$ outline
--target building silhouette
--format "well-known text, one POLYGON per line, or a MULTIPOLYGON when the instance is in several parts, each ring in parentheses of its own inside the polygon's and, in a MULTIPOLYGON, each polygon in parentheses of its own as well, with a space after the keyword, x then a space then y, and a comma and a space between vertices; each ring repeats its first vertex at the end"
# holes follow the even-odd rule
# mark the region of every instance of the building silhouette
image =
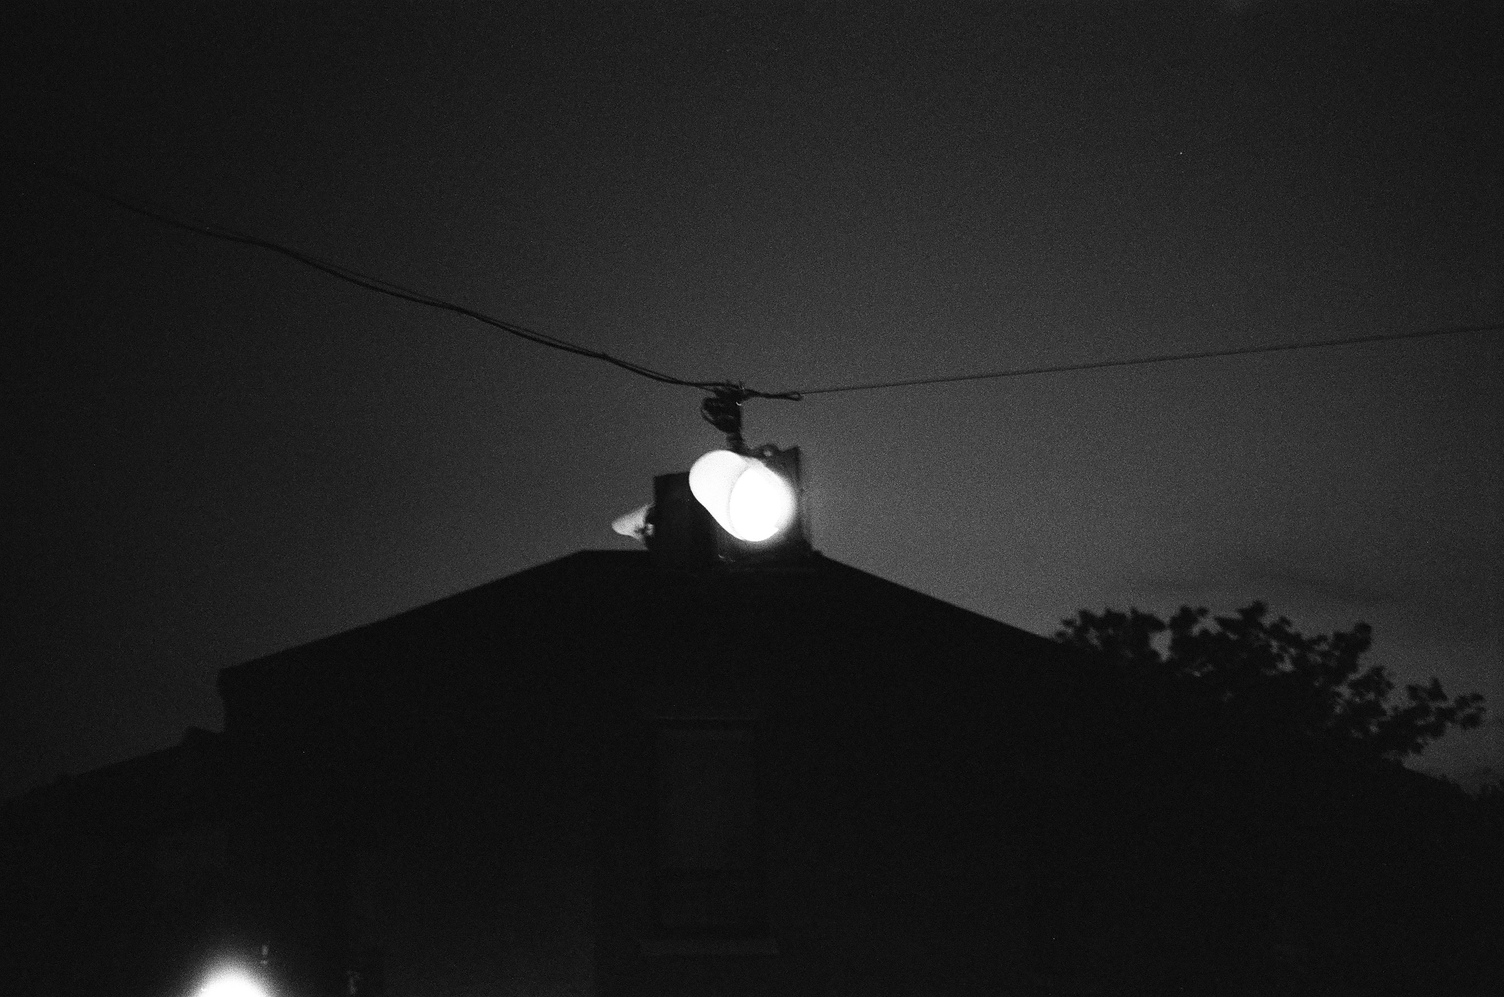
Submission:
MULTIPOLYGON (((212 786, 183 791, 198 809, 174 817, 143 802, 134 808, 135 882, 99 890, 153 895, 172 840, 197 840, 207 884, 193 898, 195 954, 172 922, 140 928, 112 963, 30 975, 39 992, 143 989, 235 945, 294 990, 309 993, 822 993, 858 990, 992 992, 1028 975, 1033 787, 1070 778, 1072 737, 1046 703, 1083 695, 1058 645, 817 555, 739 569, 675 570, 646 552, 582 552, 372 624, 222 671, 224 735, 195 734, 177 748, 86 777, 125 794, 132 767, 213 763, 212 786)), ((80 820, 75 787, 52 787, 29 802, 66 823, 80 820)))
POLYGON ((1500 870, 1433 780, 1393 773, 1362 778, 1313 765, 1298 782, 1196 780, 1146 732, 1166 721, 1096 662, 1072 657, 1063 646, 814 554, 742 564, 666 558, 659 552, 581 552, 346 632, 221 671, 225 732, 191 731, 178 746, 34 791, 4 806, 0 994, 189 994, 212 964, 246 965, 284 995, 731 995, 1339 992, 1394 981, 1487 980, 1497 963, 1458 964, 1497 925, 1500 870), (1421 823, 1388 812, 1399 794, 1436 819, 1421 823), (1433 920, 1431 935, 1395 912, 1414 899, 1433 920))

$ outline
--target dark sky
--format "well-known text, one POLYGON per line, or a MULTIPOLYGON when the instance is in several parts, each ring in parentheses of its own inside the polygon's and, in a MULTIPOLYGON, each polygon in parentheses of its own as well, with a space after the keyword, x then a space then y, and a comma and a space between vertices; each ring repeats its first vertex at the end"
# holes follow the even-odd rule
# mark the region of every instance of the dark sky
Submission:
MULTIPOLYGON (((238 228, 689 378, 738 379, 771 390, 1497 322, 1504 316, 1497 18, 1493 3, 1056 2, 963 5, 799 4, 371 4, 47 4, 0 27, 7 155, 70 169, 121 195, 238 228)), ((651 475, 681 469, 720 440, 698 417, 699 397, 337 282, 285 259, 167 229, 32 173, 5 172, 5 618, 0 647, 0 793, 174 743, 188 723, 219 727, 216 669, 375 619, 580 549, 626 545, 608 523, 649 497, 651 475)), ((1080 607, 1231 608, 1261 597, 1309 632, 1372 622, 1377 663, 1503 704, 1504 336, 1476 335, 748 404, 747 439, 804 447, 817 547, 830 556, 1039 633, 1080 607)), ((1504 760, 1498 721, 1423 760, 1461 777, 1504 760)))

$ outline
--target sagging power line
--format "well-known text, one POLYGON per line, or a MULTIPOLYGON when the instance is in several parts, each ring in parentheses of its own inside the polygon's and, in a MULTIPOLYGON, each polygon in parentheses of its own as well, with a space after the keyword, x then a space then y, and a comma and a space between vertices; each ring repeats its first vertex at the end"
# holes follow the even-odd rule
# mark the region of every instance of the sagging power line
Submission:
POLYGON ((339 264, 265 238, 215 224, 186 218, 115 195, 68 171, 7 158, 6 165, 55 179, 125 210, 166 225, 206 237, 267 250, 354 285, 399 299, 457 314, 538 345, 609 364, 658 383, 691 388, 710 393, 721 405, 759 398, 796 401, 810 396, 938 385, 1226 357, 1504 331, 1504 323, 1450 326, 1408 331, 1183 352, 937 376, 909 378, 773 391, 756 390, 736 381, 687 379, 518 324, 339 264))
POLYGON ((7 165, 17 166, 62 182, 123 209, 162 224, 206 237, 267 250, 354 285, 399 299, 460 315, 533 343, 574 355, 605 362, 642 377, 661 383, 711 392, 731 393, 743 398, 791 398, 787 393, 769 393, 746 387, 739 382, 689 379, 680 377, 457 304, 313 255, 271 240, 212 223, 188 219, 118 196, 66 171, 29 164, 11 162, 7 165))
POLYGON ((838 386, 797 389, 789 393, 801 398, 806 396, 942 384, 1143 365, 1189 360, 1248 355, 1466 334, 1504 331, 1504 324, 1490 324, 1446 327, 1386 334, 1373 334, 1313 341, 1303 341, 1155 355, 1150 356, 998 370, 988 372, 850 384, 838 386))

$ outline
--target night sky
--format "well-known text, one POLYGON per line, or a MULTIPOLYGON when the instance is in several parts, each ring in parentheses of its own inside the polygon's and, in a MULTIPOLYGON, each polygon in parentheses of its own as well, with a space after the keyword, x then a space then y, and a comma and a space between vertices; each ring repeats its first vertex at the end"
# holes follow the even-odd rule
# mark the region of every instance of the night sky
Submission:
MULTIPOLYGON (((48 4, 0 25, 6 157, 73 171, 126 198, 231 226, 676 375, 781 390, 1500 322, 1504 208, 1495 3, 1056 2, 981 4, 490 4, 48 4)), ((475 323, 354 288, 275 255, 166 228, 32 172, 4 172, 4 622, 0 632, 0 795, 176 742, 190 723, 218 729, 217 669, 376 619, 580 549, 635 546, 610 532, 611 519, 649 499, 652 475, 683 469, 722 439, 698 418, 699 394, 513 339, 475 323)), ((1480 334, 747 404, 747 440, 803 447, 816 548, 836 559, 1041 634, 1081 607, 1232 609, 1260 597, 1308 632, 1373 623, 1375 663, 1504 705, 1504 335, 1480 334)), ((1482 765, 1504 770, 1504 730, 1497 721, 1434 747, 1419 763, 1474 781, 1482 765)))

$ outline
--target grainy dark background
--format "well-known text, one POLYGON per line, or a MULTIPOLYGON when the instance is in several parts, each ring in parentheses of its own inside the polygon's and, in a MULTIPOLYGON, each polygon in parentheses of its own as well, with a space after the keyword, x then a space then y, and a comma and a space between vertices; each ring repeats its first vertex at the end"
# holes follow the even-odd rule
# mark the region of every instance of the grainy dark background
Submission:
MULTIPOLYGON (((431 4, 39 5, 4 15, 6 156, 76 171, 117 193, 246 230, 677 374, 782 389, 1491 322, 1504 316, 1496 15, 1486 3, 1061 2, 916 6, 857 4, 431 4)), ((614 546, 609 520, 648 498, 650 475, 683 468, 718 439, 697 417, 698 397, 346 286, 274 256, 165 229, 31 173, 5 172, 5 623, 0 651, 0 787, 5 793, 174 742, 188 723, 217 726, 216 669, 362 623, 581 548, 614 546)), ((1081 606, 1232 607, 1263 597, 1309 632, 1372 622, 1376 660, 1405 682, 1430 677, 1501 704, 1502 346, 1488 334, 748 405, 747 438, 804 447, 817 546, 828 555, 1039 633, 1081 606)), ((1420 762, 1472 781, 1504 757, 1499 722, 1442 743, 1420 762)))

